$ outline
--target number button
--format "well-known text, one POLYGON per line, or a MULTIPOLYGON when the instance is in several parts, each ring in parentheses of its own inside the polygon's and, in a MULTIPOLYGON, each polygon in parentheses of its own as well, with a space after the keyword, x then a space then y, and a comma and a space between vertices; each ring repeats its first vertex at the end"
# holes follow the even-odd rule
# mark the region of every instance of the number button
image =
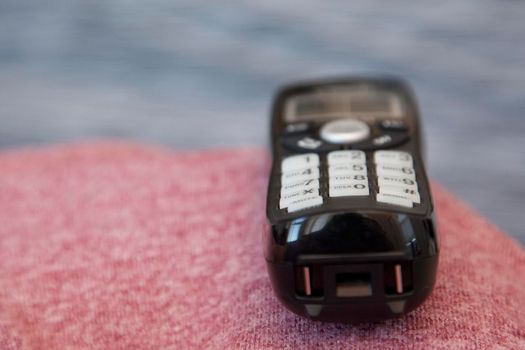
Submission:
POLYGON ((296 192, 300 190, 304 190, 314 188, 314 189, 318 189, 320 187, 319 180, 315 179, 311 179, 309 180, 301 181, 288 184, 281 187, 281 197, 285 196, 288 194, 296 192))
POLYGON ((343 150, 341 151, 334 151, 329 153, 327 158, 329 165, 352 164, 366 164, 366 156, 364 152, 359 150, 343 150))
POLYGON ((365 175, 335 175, 337 176, 330 177, 330 185, 336 185, 352 183, 357 182, 367 182, 368 180, 367 176, 365 175))
POLYGON ((314 197, 319 195, 319 189, 311 188, 309 189, 303 189, 281 196, 280 203, 279 205, 281 209, 286 208, 291 204, 301 199, 306 198, 314 197))
POLYGON ((341 183, 336 184, 330 183, 329 194, 330 197, 354 196, 368 196, 369 192, 368 181, 359 182, 341 183))
POLYGON ((362 175, 366 176, 367 174, 366 164, 339 164, 339 165, 329 166, 328 172, 330 177, 341 175, 362 175))
POLYGON ((317 206, 322 205, 323 202, 323 198, 321 196, 317 195, 318 196, 314 196, 302 197, 290 203, 287 208, 289 213, 309 208, 317 206))
POLYGON ((417 191, 417 185, 416 181, 410 178, 405 177, 387 176, 378 176, 378 184, 380 188, 387 186, 405 187, 406 188, 412 189, 417 191))
POLYGON ((405 177, 414 180, 416 179, 414 169, 411 167, 396 165, 387 164, 385 165, 380 165, 380 164, 376 166, 376 171, 378 176, 392 176, 405 177))
POLYGON ((288 172, 282 174, 281 178, 281 182, 282 186, 288 185, 296 182, 310 180, 314 180, 319 178, 319 168, 315 167, 311 167, 313 168, 308 168, 295 170, 288 172))
POLYGON ((421 203, 421 200, 420 195, 417 190, 415 190, 412 188, 400 186, 384 186, 380 187, 380 193, 385 194, 395 195, 399 195, 404 197, 409 200, 415 203, 421 203))
POLYGON ((400 165, 400 166, 411 167, 413 166, 413 161, 412 157, 409 153, 401 151, 386 151, 383 150, 374 152, 374 163, 383 165, 387 164, 400 165))
POLYGON ((413 202, 405 197, 401 195, 396 194, 384 193, 378 193, 376 196, 376 200, 379 202, 389 204, 401 206, 411 208, 413 207, 413 202))
POLYGON ((306 153, 308 154, 297 155, 288 157, 283 160, 281 164, 281 170, 283 173, 298 169, 301 169, 311 167, 319 167, 319 156, 314 153, 306 153))

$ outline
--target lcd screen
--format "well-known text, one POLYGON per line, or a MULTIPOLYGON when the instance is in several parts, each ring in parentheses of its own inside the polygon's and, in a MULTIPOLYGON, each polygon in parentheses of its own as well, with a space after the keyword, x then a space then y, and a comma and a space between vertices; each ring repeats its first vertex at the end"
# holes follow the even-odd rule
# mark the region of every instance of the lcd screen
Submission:
POLYGON ((323 90, 293 96, 287 102, 285 112, 285 121, 289 123, 306 121, 310 120, 329 119, 345 117, 360 117, 365 119, 382 117, 397 118, 402 117, 403 112, 402 103, 399 97, 392 92, 379 90, 375 90, 364 88, 338 88, 340 89, 327 91, 323 90))

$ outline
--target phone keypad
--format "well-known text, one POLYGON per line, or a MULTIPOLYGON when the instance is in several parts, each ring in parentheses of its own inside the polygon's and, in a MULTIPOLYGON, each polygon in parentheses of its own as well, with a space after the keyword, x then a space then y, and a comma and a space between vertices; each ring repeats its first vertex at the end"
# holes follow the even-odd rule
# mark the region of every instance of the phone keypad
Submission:
POLYGON ((416 174, 413 165, 413 158, 409 153, 401 151, 389 151, 382 150, 374 152, 374 161, 378 184, 379 191, 376 195, 377 202, 395 205, 412 208, 414 203, 420 203, 421 201, 416 180, 416 174))
POLYGON ((377 177, 371 179, 377 182, 377 190, 372 194, 366 155, 362 150, 338 150, 327 153, 326 164, 322 164, 318 154, 310 153, 290 156, 283 159, 281 165, 281 183, 279 208, 288 211, 289 213, 321 205, 329 198, 374 196, 375 200, 379 203, 410 208, 421 203, 412 156, 408 153, 402 151, 380 150, 373 153, 373 166, 377 177), (326 168, 328 175, 327 179, 321 176, 320 167, 326 168), (327 198, 323 198, 321 187, 328 188, 327 198))
POLYGON ((279 205, 279 209, 287 209, 289 213, 296 211, 316 206, 323 204, 323 199, 320 193, 320 186, 319 155, 315 153, 308 153, 284 158, 281 164, 281 185, 279 205))
POLYGON ((366 156, 364 152, 359 150, 343 150, 330 152, 327 157, 328 165, 328 171, 329 197, 360 196, 369 196, 369 188, 366 164, 366 156))

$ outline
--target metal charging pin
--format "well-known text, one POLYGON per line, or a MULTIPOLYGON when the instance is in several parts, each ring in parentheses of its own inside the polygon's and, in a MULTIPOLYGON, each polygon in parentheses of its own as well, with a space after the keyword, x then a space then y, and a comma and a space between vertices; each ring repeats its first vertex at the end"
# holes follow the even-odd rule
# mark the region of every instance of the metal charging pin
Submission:
POLYGON ((402 273, 402 269, 400 264, 396 264, 394 268, 395 270, 395 275, 396 291, 398 294, 402 294, 403 292, 402 273))
POLYGON ((308 296, 312 295, 311 294, 311 289, 310 272, 309 267, 303 267, 303 271, 305 284, 305 294, 308 296))

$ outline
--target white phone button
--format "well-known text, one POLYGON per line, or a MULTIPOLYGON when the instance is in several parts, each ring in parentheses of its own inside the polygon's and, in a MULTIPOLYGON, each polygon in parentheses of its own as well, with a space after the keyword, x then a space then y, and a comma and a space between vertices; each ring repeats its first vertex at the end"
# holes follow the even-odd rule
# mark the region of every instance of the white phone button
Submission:
POLYGON ((283 173, 281 176, 281 183, 283 187, 296 182, 309 180, 314 179, 319 179, 319 167, 312 167, 310 168, 298 169, 283 173))
POLYGON ((359 150, 342 150, 340 151, 333 151, 328 154, 328 165, 349 164, 366 164, 366 156, 364 152, 359 150))
POLYGON ((329 191, 329 197, 354 196, 369 196, 369 191, 368 182, 366 181, 364 182, 355 182, 343 184, 339 184, 335 185, 330 184, 329 191))
POLYGON ((413 161, 412 157, 409 153, 401 151, 388 151, 383 150, 374 152, 374 162, 377 164, 394 164, 404 166, 413 167, 413 161))
POLYGON ((320 129, 320 137, 325 141, 336 144, 348 144, 358 142, 368 138, 370 134, 370 129, 368 125, 360 120, 352 119, 341 119, 339 120, 335 120, 327 123, 320 129))
POLYGON ((368 182, 368 179, 366 175, 356 174, 352 174, 350 175, 339 175, 331 176, 329 179, 329 185, 331 186, 333 185, 346 184, 354 182, 368 182))
POLYGON ((378 193, 376 197, 377 202, 401 206, 411 208, 413 207, 413 202, 409 199, 401 195, 394 194, 378 193))
POLYGON ((416 179, 415 172, 413 168, 408 166, 403 166, 399 165, 389 164, 379 165, 379 163, 376 167, 376 171, 378 176, 392 176, 405 177, 414 180, 416 179))
POLYGON ((322 205, 324 199, 320 196, 310 196, 308 197, 303 197, 292 202, 288 205, 288 209, 287 209, 289 213, 316 206, 322 205))
POLYGON ((416 181, 410 178, 405 177, 387 176, 378 176, 378 184, 380 188, 385 186, 389 186, 406 187, 415 190, 419 189, 418 188, 416 181))
POLYGON ((288 207, 290 204, 302 198, 310 197, 319 195, 319 189, 313 188, 309 188, 311 189, 303 189, 281 196, 279 205, 281 209, 288 207))
POLYGON ((292 183, 281 187, 281 197, 286 195, 300 190, 304 190, 312 188, 316 188, 317 190, 320 186, 319 181, 318 179, 309 179, 311 180, 306 180, 292 183))
POLYGON ((421 202, 420 195, 418 191, 408 187, 396 186, 383 186, 379 188, 379 192, 385 194, 396 194, 401 195, 405 197, 415 203, 419 203, 421 202))
POLYGON ((329 174, 330 177, 340 175, 354 175, 352 174, 359 175, 367 175, 367 169, 365 164, 338 164, 340 165, 329 166, 328 170, 329 174))
POLYGON ((319 156, 314 153, 307 153, 309 154, 304 154, 291 156, 284 158, 281 164, 281 172, 287 172, 292 170, 301 169, 309 167, 315 167, 319 166, 319 156))

